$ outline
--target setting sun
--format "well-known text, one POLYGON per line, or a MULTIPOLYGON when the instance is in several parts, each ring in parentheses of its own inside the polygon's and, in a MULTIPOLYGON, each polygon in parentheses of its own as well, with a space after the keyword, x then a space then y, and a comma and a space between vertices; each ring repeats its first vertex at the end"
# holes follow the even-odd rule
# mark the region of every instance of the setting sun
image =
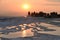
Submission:
POLYGON ((30 5, 26 4, 25 3, 22 7, 25 9, 29 9, 30 7, 30 5))

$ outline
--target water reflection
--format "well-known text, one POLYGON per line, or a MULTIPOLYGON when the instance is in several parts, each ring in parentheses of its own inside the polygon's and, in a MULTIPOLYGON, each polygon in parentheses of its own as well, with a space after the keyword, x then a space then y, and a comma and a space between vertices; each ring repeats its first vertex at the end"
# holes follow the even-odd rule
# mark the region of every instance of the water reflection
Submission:
POLYGON ((23 36, 21 37, 26 37, 33 36, 33 34, 35 33, 31 32, 32 28, 25 30, 23 30, 21 35, 23 36))
MULTIPOLYGON (((16 33, 18 35, 16 36, 23 37, 34 36, 38 34, 39 31, 42 31, 40 30, 45 31, 56 31, 53 29, 48 29, 48 27, 42 26, 43 24, 42 25, 38 22, 34 23, 26 24, 21 24, 16 26, 8 27, 6 27, 6 31, 4 30, 0 32, 3 32, 5 35, 5 33, 10 33, 10 31, 13 35, 12 36, 15 36, 16 33), (44 30, 42 30, 42 29, 43 29, 44 30), (21 30, 22 30, 22 31, 21 32, 21 30), (4 31, 5 31, 6 32, 4 32, 4 31), (14 34, 14 32, 15 32, 15 33, 14 34)), ((8 35, 10 34, 6 34, 8 35)), ((10 36, 11 38, 11 34, 10 36)), ((1 28, 0 27, 0 29, 1 29, 1 28)))
POLYGON ((19 30, 17 27, 16 30, 19 30))
POLYGON ((22 36, 25 37, 26 35, 26 31, 25 29, 22 33, 22 36))
POLYGON ((22 24, 25 26, 27 26, 27 24, 22 24))

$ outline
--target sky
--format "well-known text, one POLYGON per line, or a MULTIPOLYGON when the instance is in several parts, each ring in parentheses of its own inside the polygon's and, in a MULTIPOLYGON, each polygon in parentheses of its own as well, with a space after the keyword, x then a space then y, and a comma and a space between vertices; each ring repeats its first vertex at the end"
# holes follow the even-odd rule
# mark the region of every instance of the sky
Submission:
POLYGON ((34 12, 32 11, 40 12, 38 11, 50 12, 55 11, 59 13, 60 13, 60 0, 0 0, 0 16, 26 16, 28 11, 34 12), (22 8, 22 5, 25 5, 23 4, 27 4, 31 7, 28 9, 26 9, 22 8))

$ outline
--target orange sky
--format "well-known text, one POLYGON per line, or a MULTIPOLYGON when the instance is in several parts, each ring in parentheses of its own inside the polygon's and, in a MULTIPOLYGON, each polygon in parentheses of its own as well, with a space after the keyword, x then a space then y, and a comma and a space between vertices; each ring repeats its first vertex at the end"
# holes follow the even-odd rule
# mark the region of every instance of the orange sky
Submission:
POLYGON ((28 10, 29 11, 33 12, 34 11, 42 11, 47 12, 56 11, 60 13, 60 0, 0 0, 0 16, 24 16, 27 15, 28 10), (31 8, 27 10, 28 9, 23 9, 21 6, 24 4, 28 4, 32 7, 31 8), (24 14, 25 15, 23 15, 23 14, 24 14))

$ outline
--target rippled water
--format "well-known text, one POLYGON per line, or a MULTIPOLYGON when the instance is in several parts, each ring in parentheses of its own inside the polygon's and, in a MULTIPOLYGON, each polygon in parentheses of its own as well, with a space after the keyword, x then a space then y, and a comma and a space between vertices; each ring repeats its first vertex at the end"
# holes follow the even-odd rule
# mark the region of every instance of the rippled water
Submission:
POLYGON ((60 27, 59 23, 60 23, 59 21, 60 19, 56 20, 58 19, 55 20, 54 18, 53 20, 47 19, 43 19, 39 18, 41 19, 37 18, 39 19, 35 18, 28 18, 22 21, 22 22, 18 20, 18 23, 15 19, 16 22, 12 22, 9 24, 8 22, 4 22, 0 23, 1 24, 6 26, 4 26, 0 27, 0 37, 8 38, 12 38, 23 37, 31 37, 36 35, 34 34, 41 33, 46 33, 56 35, 60 35, 60 27), (8 26, 4 25, 7 23, 8 23, 8 26), (12 23, 12 24, 11 25, 11 23, 12 23), (15 24, 14 25, 14 23, 15 23, 15 24))

